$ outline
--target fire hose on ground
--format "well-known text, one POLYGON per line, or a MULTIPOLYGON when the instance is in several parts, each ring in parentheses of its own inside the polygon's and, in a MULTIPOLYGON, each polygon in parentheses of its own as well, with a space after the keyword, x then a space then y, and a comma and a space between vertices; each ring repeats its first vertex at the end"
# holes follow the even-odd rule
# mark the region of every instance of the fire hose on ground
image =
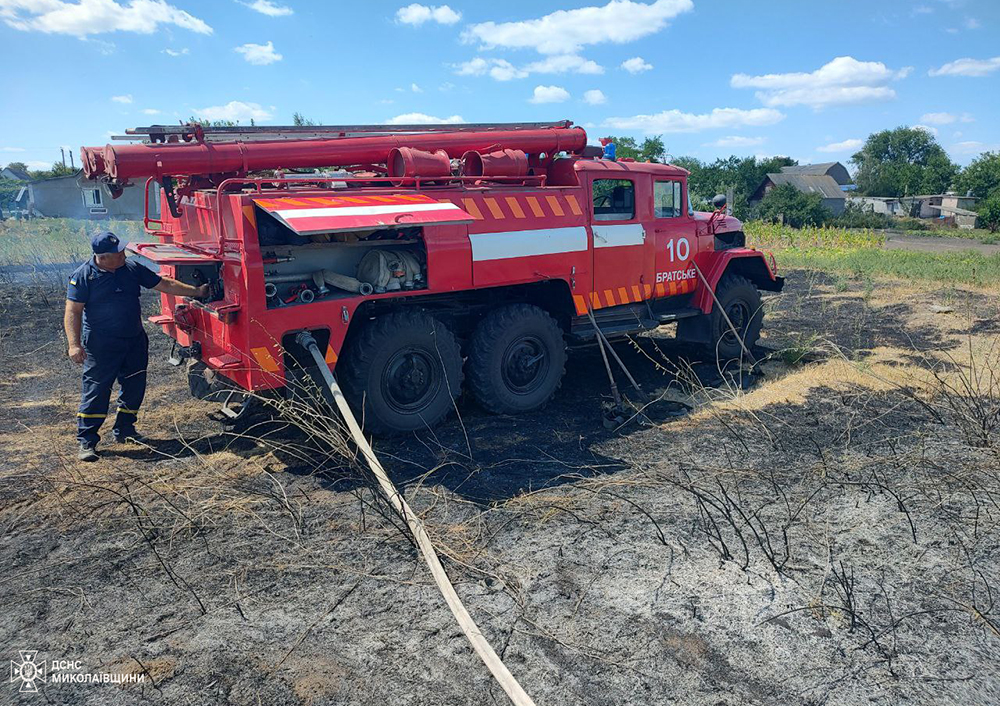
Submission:
POLYGON ((378 482, 382 492, 395 510, 406 522, 447 604, 475 651, 515 706, 534 706, 534 702, 515 679, 474 622, 455 590, 440 561, 433 544, 421 522, 388 476, 364 435, 340 388, 314 338, 310 333, 304 331, 297 335, 295 341, 311 354, 354 440, 378 482))

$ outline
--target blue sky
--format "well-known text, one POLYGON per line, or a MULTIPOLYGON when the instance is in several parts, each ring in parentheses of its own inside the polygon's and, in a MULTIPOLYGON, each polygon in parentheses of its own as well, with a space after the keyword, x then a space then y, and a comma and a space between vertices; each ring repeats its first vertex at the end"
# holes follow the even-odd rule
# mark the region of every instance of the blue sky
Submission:
POLYGON ((191 115, 286 125, 295 111, 331 124, 444 119, 467 122, 568 119, 585 126, 593 142, 602 134, 662 134, 670 154, 710 159, 731 154, 788 155, 803 162, 847 160, 870 132, 901 125, 925 125, 963 165, 983 150, 1000 150, 1000 2, 993 0, 838 1, 646 0, 474 3, 455 1, 445 5, 317 0, 0 0, 0 41, 9 60, 3 109, 0 113, 0 164, 20 160, 37 169, 59 158, 59 147, 103 144, 129 126, 178 122, 191 115))

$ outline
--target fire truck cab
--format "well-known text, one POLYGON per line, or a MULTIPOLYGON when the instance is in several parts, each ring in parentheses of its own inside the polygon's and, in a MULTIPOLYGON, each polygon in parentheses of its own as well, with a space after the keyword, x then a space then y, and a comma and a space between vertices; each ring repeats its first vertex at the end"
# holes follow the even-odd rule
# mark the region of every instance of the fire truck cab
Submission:
MULTIPOLYGON (((597 327, 609 338, 677 322, 677 336, 726 360, 743 357, 755 344, 763 322, 760 290, 780 291, 784 282, 761 252, 746 247, 741 225, 721 208, 710 214, 691 210, 685 170, 670 165, 606 160, 590 153, 582 130, 562 123, 543 135, 548 142, 531 142, 525 128, 455 132, 455 126, 409 135, 338 137, 324 156, 298 160, 352 168, 332 174, 254 176, 246 154, 271 142, 243 142, 243 168, 221 168, 215 144, 203 138, 151 145, 158 167, 135 167, 133 176, 147 172, 147 189, 159 182, 162 217, 146 219, 160 243, 136 244, 133 249, 182 281, 215 285, 209 302, 162 296, 162 313, 151 319, 176 341, 180 357, 187 357, 193 394, 204 396, 223 387, 243 397, 284 393, 308 359, 293 341, 298 331, 309 330, 326 351, 326 361, 369 432, 397 434, 435 425, 450 413, 464 388, 489 411, 508 414, 537 410, 555 395, 564 374, 568 342, 594 340, 597 327), (179 166, 172 172, 186 181, 177 187, 168 170, 197 153, 216 159, 213 167, 179 166)), ((130 153, 109 146, 99 157, 83 149, 91 178, 128 179, 130 153)), ((293 158, 270 166, 300 166, 293 158)))

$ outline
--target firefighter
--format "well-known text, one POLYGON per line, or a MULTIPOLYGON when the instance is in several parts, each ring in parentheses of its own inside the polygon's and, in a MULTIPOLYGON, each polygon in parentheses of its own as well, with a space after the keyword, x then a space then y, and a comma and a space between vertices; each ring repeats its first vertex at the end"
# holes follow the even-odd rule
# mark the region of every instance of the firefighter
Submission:
POLYGON ((100 439, 98 432, 107 416, 112 386, 117 378, 120 387, 113 433, 118 443, 142 441, 134 425, 145 393, 148 356, 148 339, 142 325, 139 296, 141 287, 173 295, 203 298, 209 295, 209 286, 194 287, 157 274, 135 260, 127 259, 124 251, 127 244, 110 232, 102 232, 92 238, 93 257, 70 276, 64 318, 64 327, 68 342, 68 356, 74 363, 83 364, 82 391, 78 415, 78 458, 82 461, 97 461, 96 447, 100 439))

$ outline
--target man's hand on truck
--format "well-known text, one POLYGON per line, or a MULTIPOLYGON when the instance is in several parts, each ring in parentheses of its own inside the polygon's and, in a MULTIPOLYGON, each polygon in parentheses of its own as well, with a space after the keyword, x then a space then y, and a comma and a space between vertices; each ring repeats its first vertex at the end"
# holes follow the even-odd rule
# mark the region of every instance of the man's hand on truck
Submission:
POLYGON ((210 295, 210 284, 205 284, 195 287, 171 278, 161 276, 161 282, 153 288, 163 293, 180 296, 184 296, 201 299, 206 298, 210 295))

